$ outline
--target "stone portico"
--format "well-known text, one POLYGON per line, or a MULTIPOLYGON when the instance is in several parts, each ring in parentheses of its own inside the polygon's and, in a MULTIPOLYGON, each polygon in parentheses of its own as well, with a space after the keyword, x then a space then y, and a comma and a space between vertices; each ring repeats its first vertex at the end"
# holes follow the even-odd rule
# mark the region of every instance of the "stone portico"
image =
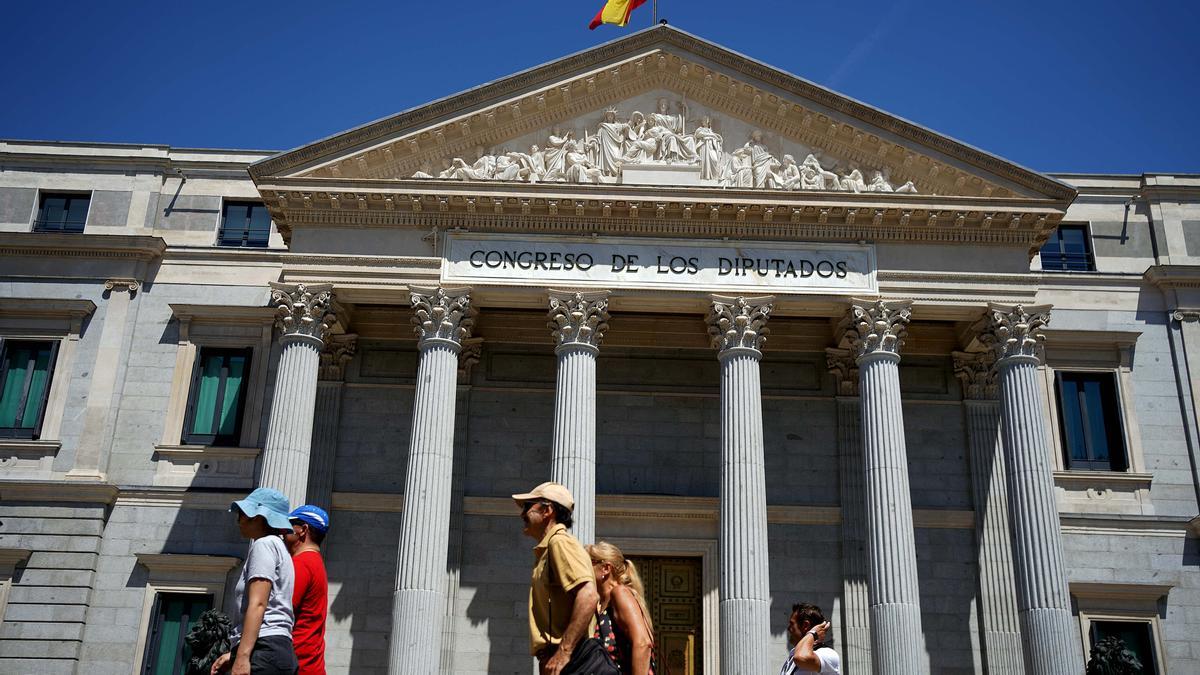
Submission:
POLYGON ((1113 625, 1146 626, 1159 672, 1188 672, 1197 610, 1194 364, 1197 268, 1189 227, 1200 219, 1200 182, 1185 176, 1051 178, 1011 163, 664 25, 285 153, 196 156, 169 149, 0 147, 0 232, 0 339, 53 341, 57 350, 39 438, 0 440, 0 572, 0 671, 138 673, 156 654, 152 628, 163 597, 224 596, 229 571, 245 552, 222 510, 255 484, 331 509, 329 672, 530 673, 524 610, 531 553, 508 495, 553 478, 576 495, 575 534, 583 541, 611 540, 644 566, 662 657, 676 673, 774 673, 785 653, 786 614, 794 602, 817 602, 829 616, 845 673, 1081 673, 1095 633, 1113 625), (1124 464, 1087 472, 1072 464, 1061 393, 1063 373, 1111 375, 1124 464), (201 366, 216 358, 245 358, 235 432, 205 441, 194 434, 201 366), (1095 235, 1096 274, 1056 275, 1040 269, 1039 249, 1065 224, 1123 225, 1129 249, 1095 235), (95 206, 82 235, 45 235, 19 219, 47 193, 85 189, 95 206), (220 248, 211 237, 228 203, 265 203, 274 227, 264 248, 220 248), (140 174, 123 219, 111 217, 119 186, 107 165, 140 174))

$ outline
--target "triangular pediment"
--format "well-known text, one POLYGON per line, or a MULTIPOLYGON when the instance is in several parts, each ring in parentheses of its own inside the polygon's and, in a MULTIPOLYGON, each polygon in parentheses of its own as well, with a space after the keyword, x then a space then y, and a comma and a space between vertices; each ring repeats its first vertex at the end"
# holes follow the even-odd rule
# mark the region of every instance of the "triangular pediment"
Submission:
POLYGON ((1069 201, 1075 194, 1069 186, 668 26, 659 26, 269 158, 250 168, 255 179, 331 179, 339 182, 382 181, 553 182, 732 187, 742 189, 864 191, 909 191, 929 195, 1069 201), (660 99, 667 103, 658 117, 660 99))

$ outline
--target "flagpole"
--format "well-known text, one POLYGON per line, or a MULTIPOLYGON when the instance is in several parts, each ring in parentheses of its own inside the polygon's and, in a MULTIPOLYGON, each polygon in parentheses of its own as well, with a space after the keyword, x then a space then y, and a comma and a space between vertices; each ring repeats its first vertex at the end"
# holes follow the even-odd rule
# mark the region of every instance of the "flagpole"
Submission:
POLYGON ((652 4, 653 6, 653 14, 652 25, 658 25, 657 10, 657 0, 653 0, 652 4))

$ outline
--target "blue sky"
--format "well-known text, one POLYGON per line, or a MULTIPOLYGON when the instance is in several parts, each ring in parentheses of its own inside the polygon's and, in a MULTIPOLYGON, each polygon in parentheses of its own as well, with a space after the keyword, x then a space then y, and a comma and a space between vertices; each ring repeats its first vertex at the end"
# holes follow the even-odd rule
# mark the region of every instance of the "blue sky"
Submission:
MULTIPOLYGON (((287 149, 621 36, 629 30, 608 26, 589 32, 585 26, 602 0, 325 2, 294 1, 109 3, 16 2, 4 8, 0 138, 160 143, 186 147, 287 149)), ((675 26, 1031 168, 1043 171, 1139 173, 1145 171, 1200 172, 1200 2, 931 1, 659 0, 659 14, 675 26)), ((635 11, 631 28, 651 25, 650 5, 635 11)))

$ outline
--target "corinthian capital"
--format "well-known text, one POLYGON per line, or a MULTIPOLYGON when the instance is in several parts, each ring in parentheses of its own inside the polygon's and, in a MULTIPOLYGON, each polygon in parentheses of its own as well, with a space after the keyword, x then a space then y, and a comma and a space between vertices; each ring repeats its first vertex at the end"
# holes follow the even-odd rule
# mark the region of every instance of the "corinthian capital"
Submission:
POLYGON ((846 349, 826 348, 826 363, 828 371, 832 374, 835 380, 837 396, 855 397, 859 395, 859 370, 852 352, 846 349))
POLYGON ((1049 323, 1051 305, 1028 306, 1016 305, 1003 305, 990 303, 986 315, 980 323, 980 341, 992 350, 998 362, 1007 359, 1030 359, 1039 363, 1043 354, 1044 335, 1042 331, 1049 323))
POLYGON ((608 327, 608 291, 587 292, 556 291, 552 289, 549 294, 549 321, 547 325, 557 343, 557 349, 580 347, 597 350, 608 327))
POLYGON ((874 302, 868 301, 856 301, 849 309, 839 328, 843 344, 849 347, 857 360, 876 355, 885 354, 899 358, 899 354, 907 334, 907 328, 911 315, 911 301, 887 301, 879 300, 874 302))
POLYGON ((461 348, 462 341, 469 337, 473 326, 475 312, 470 303, 470 288, 410 287, 410 288, 412 306, 414 310, 412 321, 421 348, 434 341, 454 344, 455 348, 461 348))
POLYGON ((995 368, 995 355, 990 352, 952 352, 954 372, 961 382, 964 400, 992 400, 998 398, 998 387, 995 368))
POLYGON ((276 322, 285 340, 306 340, 315 341, 318 345, 322 344, 330 327, 336 319, 332 306, 332 284, 291 284, 271 282, 272 293, 271 300, 276 309, 276 322))
POLYGON ((340 382, 344 380, 345 366, 351 359, 356 351, 357 339, 357 334, 345 334, 334 336, 325 341, 325 347, 320 356, 319 380, 340 382))
POLYGON ((759 354, 769 332, 766 325, 773 307, 774 296, 746 297, 733 297, 713 295, 711 310, 707 318, 708 330, 712 346, 722 354, 738 350, 750 350, 759 354))

